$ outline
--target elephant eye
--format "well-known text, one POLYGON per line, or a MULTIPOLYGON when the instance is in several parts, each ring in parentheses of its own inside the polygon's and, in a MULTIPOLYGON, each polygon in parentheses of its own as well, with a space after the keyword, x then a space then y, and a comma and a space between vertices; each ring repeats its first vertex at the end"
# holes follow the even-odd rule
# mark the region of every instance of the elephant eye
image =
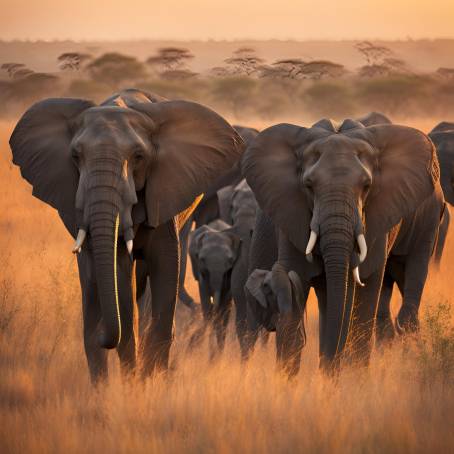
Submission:
POLYGON ((73 149, 72 147, 71 153, 73 160, 77 163, 79 162, 80 158, 80 149, 74 147, 73 149))

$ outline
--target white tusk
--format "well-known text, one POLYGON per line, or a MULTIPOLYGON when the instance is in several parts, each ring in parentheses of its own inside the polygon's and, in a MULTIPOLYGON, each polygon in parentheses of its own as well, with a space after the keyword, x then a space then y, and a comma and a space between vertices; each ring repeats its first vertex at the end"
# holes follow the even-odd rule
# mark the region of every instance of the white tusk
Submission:
POLYGON ((359 268, 357 267, 356 266, 353 270, 353 276, 356 283, 362 287, 364 287, 364 284, 361 282, 359 274, 359 268))
POLYGON ((359 255, 359 259, 360 263, 363 263, 367 255, 367 246, 364 234, 363 235, 362 233, 358 235, 357 240, 360 252, 359 255))
POLYGON ((133 240, 128 240, 126 243, 127 249, 129 254, 131 255, 133 250, 133 240))
POLYGON ((75 243, 72 250, 73 253, 80 253, 81 249, 82 246, 86 237, 86 231, 83 229, 79 229, 75 243))
POLYGON ((316 243, 317 239, 317 235, 312 229, 310 235, 306 249, 306 255, 307 255, 311 254, 314 247, 316 243))

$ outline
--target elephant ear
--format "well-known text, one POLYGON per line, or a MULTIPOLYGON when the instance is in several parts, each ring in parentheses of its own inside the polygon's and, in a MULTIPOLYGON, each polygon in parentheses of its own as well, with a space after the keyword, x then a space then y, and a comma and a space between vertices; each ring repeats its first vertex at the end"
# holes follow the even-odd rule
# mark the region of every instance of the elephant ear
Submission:
POLYGON ((230 238, 232 245, 232 250, 234 259, 234 263, 237 260, 240 254, 241 241, 241 237, 239 236, 234 228, 229 228, 228 230, 224 230, 223 233, 224 233, 230 238))
POLYGON ((33 186, 33 195, 57 209, 67 229, 74 237, 76 233, 75 206, 75 197, 79 179, 78 171, 72 160, 70 146, 73 135, 72 126, 75 119, 87 109, 95 105, 91 102, 85 100, 60 98, 62 99, 47 99, 34 104, 21 118, 15 128, 10 139, 10 144, 13 157, 13 163, 20 167, 21 175, 33 186))
POLYGON ((217 191, 217 195, 219 207, 219 214, 221 219, 227 223, 232 224, 233 220, 231 214, 231 207, 232 199, 234 191, 234 186, 228 186, 224 187, 217 191))
POLYGON ((191 261, 192 269, 194 277, 198 282, 200 275, 198 265, 198 254, 201 244, 203 237, 205 233, 212 230, 208 225, 204 225, 189 234, 189 246, 188 250, 191 261))
POLYGON ((267 301, 262 289, 262 284, 265 278, 270 271, 269 270, 255 269, 249 276, 247 280, 245 285, 245 289, 254 297, 263 308, 267 308, 267 301))
POLYGON ((433 144, 425 134, 415 129, 407 127, 394 125, 383 125, 366 128, 372 138, 371 143, 378 152, 378 165, 373 177, 374 181, 371 192, 366 203, 366 226, 367 236, 372 239, 387 232, 403 218, 409 215, 417 209, 425 199, 433 193, 435 186, 439 181, 440 171, 433 144))
POLYGON ((306 128, 288 124, 280 124, 262 131, 248 148, 242 158, 242 171, 257 200, 260 207, 284 233, 287 237, 300 251, 304 251, 309 237, 311 214, 308 202, 299 182, 301 165, 297 156, 309 139, 306 128))
POLYGON ((146 184, 146 206, 148 223, 154 227, 167 221, 189 206, 197 196, 210 189, 219 176, 229 171, 242 154, 244 147, 241 137, 223 118, 213 111, 199 104, 185 101, 167 101, 165 102, 136 104, 134 108, 148 116, 152 121, 151 134, 152 140, 157 150, 157 158, 149 173, 146 184))
POLYGON ((440 180, 445 199, 452 205, 454 205, 454 189, 453 185, 454 181, 454 125, 452 131, 431 132, 429 136, 436 146, 437 156, 439 161, 441 174, 440 180))

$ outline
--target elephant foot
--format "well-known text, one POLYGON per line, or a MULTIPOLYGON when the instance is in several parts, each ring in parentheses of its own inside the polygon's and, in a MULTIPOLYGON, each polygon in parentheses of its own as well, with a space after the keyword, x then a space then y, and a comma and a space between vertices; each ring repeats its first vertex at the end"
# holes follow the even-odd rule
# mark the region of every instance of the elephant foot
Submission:
POLYGON ((377 317, 376 324, 376 337, 377 343, 381 345, 389 343, 395 338, 395 329, 392 321, 390 317, 377 317))
POLYGON ((415 333, 419 331, 419 323, 418 314, 411 310, 407 310, 403 307, 402 307, 396 319, 396 330, 400 335, 409 334, 415 333))
POLYGON ((181 288, 178 295, 178 300, 188 308, 192 311, 195 312, 197 308, 197 306, 194 301, 192 297, 188 294, 185 288, 181 288))

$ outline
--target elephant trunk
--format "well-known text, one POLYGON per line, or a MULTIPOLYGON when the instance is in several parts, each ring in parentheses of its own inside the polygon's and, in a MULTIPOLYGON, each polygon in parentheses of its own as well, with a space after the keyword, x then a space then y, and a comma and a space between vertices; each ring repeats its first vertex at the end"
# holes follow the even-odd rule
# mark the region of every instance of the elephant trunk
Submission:
POLYGON ((335 191, 327 191, 319 198, 320 230, 320 246, 325 268, 327 287, 326 338, 324 342, 325 346, 322 359, 322 366, 331 370, 337 366, 342 348, 341 341, 341 336, 343 329, 349 322, 345 313, 347 293, 348 277, 350 262, 354 246, 354 233, 357 220, 357 208, 355 204, 353 195, 347 190, 341 191, 337 187, 335 191))
POLYGON ((121 326, 118 291, 117 274, 117 243, 120 218, 119 214, 121 199, 119 189, 121 178, 121 165, 117 166, 113 164, 106 166, 106 162, 100 162, 97 169, 96 165, 92 170, 90 176, 89 195, 89 229, 91 237, 95 271, 98 293, 101 309, 104 329, 100 338, 101 347, 110 349, 117 347, 121 339, 121 326))

